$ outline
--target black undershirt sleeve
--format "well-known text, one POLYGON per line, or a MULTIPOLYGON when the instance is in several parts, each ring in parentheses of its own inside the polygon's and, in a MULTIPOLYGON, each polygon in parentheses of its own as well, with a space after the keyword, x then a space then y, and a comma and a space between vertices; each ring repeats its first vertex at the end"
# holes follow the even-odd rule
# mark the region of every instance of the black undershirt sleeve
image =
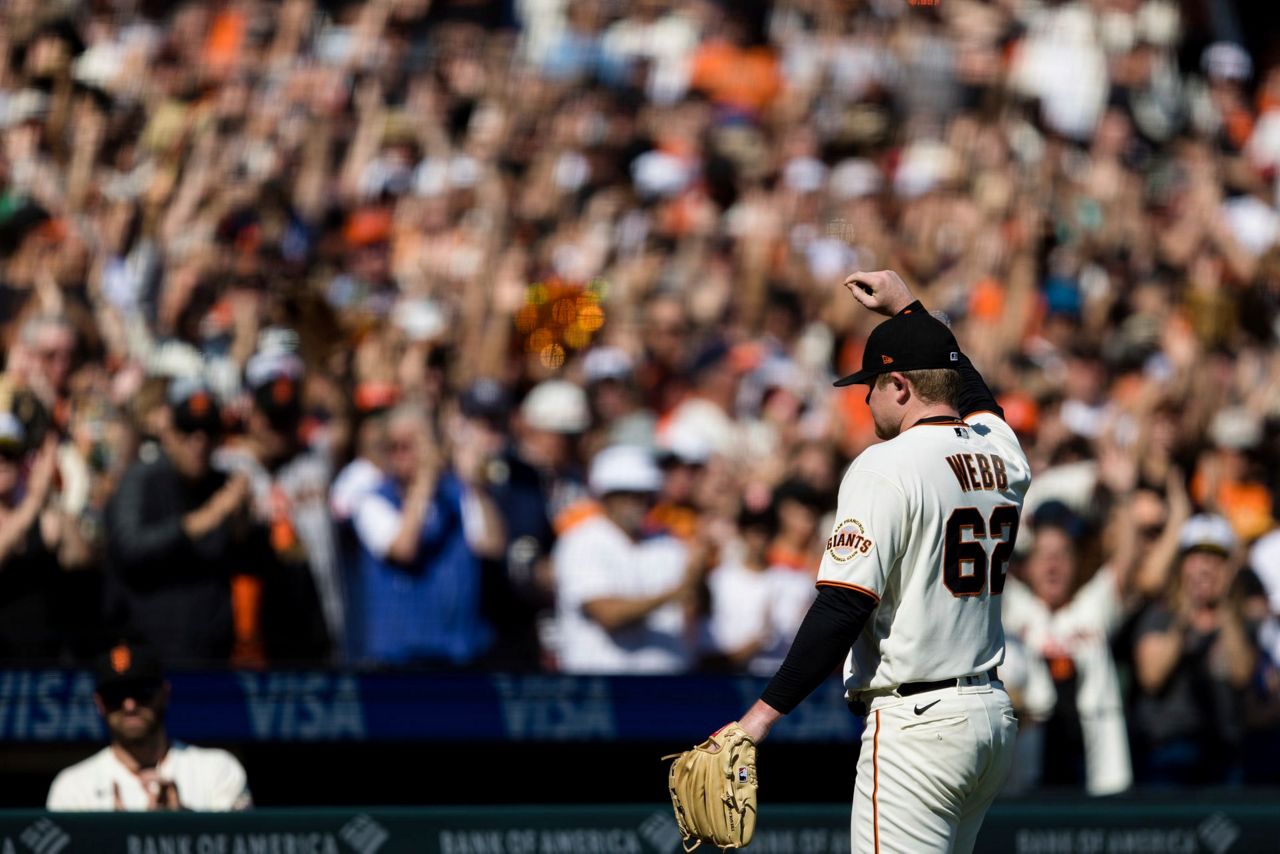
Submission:
POLYGON ((842 663, 878 602, 870 595, 849 588, 821 584, 817 597, 802 622, 785 660, 761 696, 763 701, 783 714, 789 713, 829 676, 842 663))
POLYGON ((961 378, 962 385, 957 405, 960 416, 965 417, 975 412, 988 411, 1004 420, 1004 413, 987 385, 966 354, 961 352, 958 357, 957 370, 961 378))
MULTIPOLYGON (((991 412, 1004 420, 1004 413, 984 380, 967 355, 959 351, 955 368, 960 376, 962 385, 957 405, 957 409, 962 418, 975 412, 986 411, 991 412)), ((918 299, 898 314, 910 311, 924 312, 926 310, 918 299)))

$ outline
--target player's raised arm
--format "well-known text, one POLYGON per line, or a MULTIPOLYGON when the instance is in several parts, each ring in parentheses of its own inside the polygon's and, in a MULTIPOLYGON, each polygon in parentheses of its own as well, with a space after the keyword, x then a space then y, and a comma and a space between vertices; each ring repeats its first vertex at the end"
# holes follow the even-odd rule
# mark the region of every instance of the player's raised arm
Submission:
POLYGON ((842 283, 862 305, 886 317, 893 317, 909 307, 916 300, 907 285, 896 272, 888 270, 869 272, 858 271, 851 274, 842 283))
MULTIPOLYGON (((881 315, 888 317, 926 310, 899 275, 891 269, 871 272, 858 271, 851 274, 842 283, 860 304, 881 315)), ((952 366, 960 376, 962 385, 956 405, 962 419, 978 412, 989 412, 1004 420, 1004 413, 985 381, 967 356, 957 349, 956 358, 952 366)))

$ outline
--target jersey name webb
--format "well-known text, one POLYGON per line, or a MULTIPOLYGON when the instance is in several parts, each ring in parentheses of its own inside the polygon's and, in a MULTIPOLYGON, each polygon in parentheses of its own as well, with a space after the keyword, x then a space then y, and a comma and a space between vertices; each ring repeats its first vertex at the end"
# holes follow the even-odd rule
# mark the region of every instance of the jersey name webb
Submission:
POLYGON ((1005 461, 998 455, 973 452, 957 454, 945 457, 963 491, 992 490, 1003 492, 1008 489, 1008 479, 1005 461))

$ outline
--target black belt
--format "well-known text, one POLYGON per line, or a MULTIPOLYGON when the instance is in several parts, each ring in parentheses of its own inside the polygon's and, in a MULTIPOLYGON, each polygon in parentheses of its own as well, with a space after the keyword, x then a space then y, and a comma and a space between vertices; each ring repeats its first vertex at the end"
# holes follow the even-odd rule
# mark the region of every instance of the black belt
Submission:
MULTIPOLYGON (((898 686, 897 693, 903 697, 956 686, 961 677, 928 682, 905 683, 898 686)), ((991 668, 986 674, 991 681, 997 681, 997 672, 995 668, 991 668)))

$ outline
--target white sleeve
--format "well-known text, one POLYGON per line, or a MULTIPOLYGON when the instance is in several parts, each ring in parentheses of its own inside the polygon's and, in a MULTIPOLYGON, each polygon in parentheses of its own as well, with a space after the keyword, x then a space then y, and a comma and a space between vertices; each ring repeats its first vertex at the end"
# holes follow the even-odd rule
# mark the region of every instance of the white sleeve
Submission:
POLYGON ((1076 594, 1073 606, 1104 630, 1108 634, 1112 634, 1118 627, 1124 615, 1115 576, 1111 567, 1103 565, 1095 574, 1076 594))
POLYGON ((88 809, 89 805, 78 796, 74 780, 68 776, 65 769, 57 775, 51 785, 47 798, 46 808, 51 811, 78 811, 88 809))
POLYGON ((484 542, 487 534, 487 529, 485 515, 480 499, 472 489, 464 488, 461 504, 462 521, 466 539, 473 547, 484 542))
POLYGON ((230 753, 219 750, 214 752, 218 761, 215 777, 210 793, 210 802, 206 808, 211 811, 240 811, 249 809, 253 806, 252 799, 247 783, 247 775, 241 763, 230 753))
POLYGON ((897 483, 873 471, 853 468, 846 473, 840 487, 835 524, 827 540, 819 569, 817 584, 847 587, 871 595, 878 601, 902 551, 902 540, 909 524, 906 496, 897 483))
POLYGON ((608 597, 615 593, 610 581, 610 573, 606 554, 607 544, 583 531, 575 535, 568 536, 561 540, 554 553, 554 568, 558 598, 563 606, 574 608, 593 600, 608 597))
POLYGON ((359 501, 353 517, 353 523, 357 536, 366 548, 378 558, 385 558, 400 529, 402 515, 385 497, 378 495, 368 495, 359 501))
POLYGON ((777 637, 787 645, 792 642, 816 595, 815 589, 797 574, 787 570, 783 570, 787 575, 776 575, 772 599, 770 603, 770 622, 777 637))

